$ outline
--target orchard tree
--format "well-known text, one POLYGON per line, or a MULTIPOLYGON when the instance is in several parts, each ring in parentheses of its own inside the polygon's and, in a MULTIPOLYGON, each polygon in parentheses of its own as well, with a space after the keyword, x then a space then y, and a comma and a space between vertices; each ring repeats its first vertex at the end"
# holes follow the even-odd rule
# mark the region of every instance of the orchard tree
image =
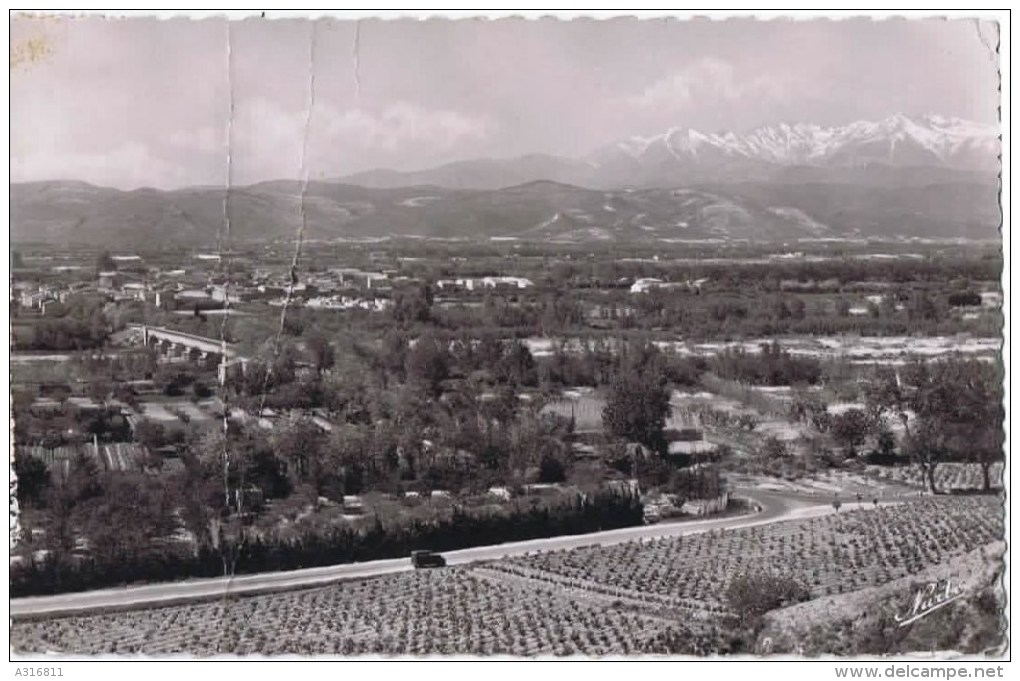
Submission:
POLYGON ((306 482, 316 483, 320 472, 321 458, 325 441, 325 437, 320 429, 310 419, 302 418, 291 422, 274 437, 274 448, 276 456, 286 465, 287 474, 294 486, 306 482))
POLYGON ((762 456, 768 461, 772 461, 785 459, 788 455, 788 451, 784 442, 773 436, 768 436, 765 441, 762 448, 762 456))
POLYGON ((739 428, 750 431, 754 431, 759 425, 759 419, 754 414, 748 413, 741 413, 737 418, 736 422, 739 428))
POLYGON ((897 444, 895 436, 891 430, 882 425, 876 439, 876 453, 885 461, 892 460, 896 455, 896 448, 897 444))
POLYGON ((514 341, 498 361, 497 369, 498 375, 506 382, 516 385, 534 386, 537 382, 537 376, 534 359, 529 349, 521 341, 514 341))
POLYGON ((405 334, 397 329, 390 328, 383 336, 380 348, 374 357, 366 357, 371 363, 377 372, 383 387, 387 387, 391 376, 398 382, 404 382, 406 378, 405 366, 410 347, 409 340, 405 334))
POLYGON ((798 386, 794 391, 794 397, 789 410, 788 418, 795 423, 805 422, 810 423, 822 432, 826 432, 831 424, 831 416, 828 412, 826 404, 815 395, 798 386))
POLYGON ((426 323, 431 319, 431 309, 433 302, 433 295, 431 289, 427 284, 417 287, 410 287, 399 289, 393 294, 393 303, 391 310, 394 320, 401 324, 426 323))
POLYGON ((843 318, 850 316, 851 304, 846 298, 840 297, 835 300, 835 311, 837 316, 843 318))
POLYGON ((792 297, 789 302, 789 308, 792 318, 796 320, 804 319, 806 315, 806 305, 803 299, 796 297, 792 297))
POLYGON ((936 302, 930 295, 923 291, 915 291, 908 300, 906 307, 909 321, 938 321, 941 315, 939 308, 936 302))
POLYGON ((309 335, 305 340, 305 347, 310 356, 317 373, 319 374, 332 368, 336 362, 335 350, 326 338, 321 334, 316 332, 309 335))
POLYGON ((116 263, 108 251, 104 251, 97 257, 96 264, 96 273, 115 271, 117 267, 116 263))
POLYGON ((150 451, 154 451, 164 446, 167 442, 167 434, 164 426, 156 422, 146 419, 140 419, 134 427, 134 439, 141 445, 150 451))
POLYGON ((542 458, 539 468, 539 481, 543 483, 560 483, 566 481, 566 473, 564 465, 560 459, 551 455, 547 455, 542 458))

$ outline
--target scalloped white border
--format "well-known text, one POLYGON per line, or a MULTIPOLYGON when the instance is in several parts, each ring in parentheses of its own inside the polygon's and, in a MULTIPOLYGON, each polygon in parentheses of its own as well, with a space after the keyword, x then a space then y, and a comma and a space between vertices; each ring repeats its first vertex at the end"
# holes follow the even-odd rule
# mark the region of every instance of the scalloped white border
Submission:
MULTIPOLYGON (((841 10, 813 9, 621 9, 431 9, 425 8, 337 10, 313 9, 251 9, 241 10, 163 9, 99 10, 77 7, 72 2, 62 10, 21 8, 9 12, 65 16, 95 15, 130 18, 157 17, 162 19, 227 17, 234 20, 262 16, 271 19, 287 18, 388 19, 498 19, 513 18, 681 20, 688 19, 732 20, 836 20, 854 18, 890 19, 975 18, 998 20, 1000 27, 1000 70, 1001 98, 1000 119, 1003 139, 1002 178, 1003 243, 1004 265, 1002 282, 1004 293, 1003 312, 1005 317, 1003 355, 1006 372, 1005 400, 1007 457, 1004 475, 1007 549, 1003 584, 1007 598, 1010 593, 1010 463, 1009 452, 1012 417, 1010 409, 1010 203, 1010 131, 1011 127, 1010 76, 1010 15, 1008 9, 958 9, 954 8, 841 10)), ((885 675, 894 660, 900 668, 909 660, 938 660, 946 657, 938 655, 871 658, 871 665, 838 660, 826 662, 761 661, 751 657, 727 658, 716 662, 755 664, 743 670, 768 679, 804 679, 835 678, 834 667, 879 667, 880 678, 891 678, 885 675)), ((119 658, 107 656, 94 658, 65 658, 32 663, 20 662, 9 665, 7 671, 13 680, 16 667, 63 667, 66 678, 129 679, 136 681, 138 662, 112 661, 119 658), (91 663, 68 664, 75 659, 91 659, 91 663)), ((493 680, 520 676, 511 667, 487 661, 484 671, 466 657, 432 661, 433 666, 416 668, 413 676, 476 679, 480 671, 493 680)), ((302 669, 307 673, 315 668, 321 676, 364 672, 364 668, 347 666, 343 670, 323 665, 292 667, 297 658, 277 660, 285 666, 245 667, 246 676, 258 678, 302 669)), ((660 672, 696 677, 711 672, 713 662, 683 658, 686 665, 682 671, 676 667, 658 668, 660 672)), ((172 667, 175 662, 163 658, 144 672, 167 680, 180 672, 172 667)), ((237 667, 213 667, 225 660, 200 661, 201 670, 220 677, 237 667)), ((596 677, 628 671, 620 667, 587 668, 587 674, 596 677)), ((2 307, 5 325, 10 329, 9 306, 2 307)), ((10 282, 9 258, 0 263, 10 282)), ((2 393, 10 415, 10 389, 2 393)), ((984 660, 980 666, 994 668, 999 662, 984 660)), ((642 664, 625 658, 610 658, 629 664, 642 664)), ((8 71, 4 75, 10 109, 8 71)), ((9 206, 9 175, 4 191, 9 206)), ((529 670, 548 670, 542 662, 529 670)), ((2 139, 9 159, 9 138, 2 139)), ((1012 641, 1012 621, 1008 621, 1008 636, 1012 641)), ((9 378, 9 355, 3 357, 9 378)), ((1002 657, 1008 659, 1008 643, 1002 657)), ((956 661, 976 658, 952 658, 956 661)), ((650 664, 670 664, 665 661, 650 664)))

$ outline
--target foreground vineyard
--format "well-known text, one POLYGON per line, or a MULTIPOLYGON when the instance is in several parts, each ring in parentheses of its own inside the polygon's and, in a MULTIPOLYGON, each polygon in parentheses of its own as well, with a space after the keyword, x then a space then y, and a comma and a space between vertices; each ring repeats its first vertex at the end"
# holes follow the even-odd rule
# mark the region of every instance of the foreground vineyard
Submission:
POLYGON ((999 499, 991 497, 945 497, 740 530, 535 555, 516 559, 430 572, 407 573, 303 591, 149 610, 14 623, 11 641, 15 650, 28 652, 245 654, 423 654, 597 655, 670 652, 696 654, 731 651, 725 590, 730 579, 745 572, 770 571, 802 580, 814 597, 857 590, 919 572, 996 540, 1002 533, 999 499))
POLYGON ((911 574, 1002 537, 1000 501, 990 497, 929 499, 754 528, 567 551, 553 552, 494 564, 491 569, 519 578, 571 588, 613 591, 651 604, 720 613, 724 612, 724 589, 731 578, 746 572, 763 571, 794 577, 806 585, 814 597, 857 590, 911 574))
POLYGON ((512 583, 501 584, 473 574, 470 569, 422 572, 340 584, 328 588, 188 606, 20 624, 14 627, 14 645, 19 650, 165 654, 185 651, 191 654, 384 654, 424 655, 433 654, 605 654, 641 651, 641 645, 674 626, 669 620, 563 597, 552 588, 534 590, 512 583))

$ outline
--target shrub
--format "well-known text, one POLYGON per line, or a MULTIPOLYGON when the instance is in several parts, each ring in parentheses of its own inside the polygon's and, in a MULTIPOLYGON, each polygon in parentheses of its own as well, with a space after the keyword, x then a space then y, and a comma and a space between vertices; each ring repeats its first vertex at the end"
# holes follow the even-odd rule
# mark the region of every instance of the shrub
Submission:
POLYGON ((792 578, 766 573, 753 574, 746 573, 735 578, 727 588, 726 598, 730 608, 744 624, 755 621, 768 611, 808 600, 810 596, 808 589, 800 582, 792 578))
POLYGON ((948 304, 953 307, 970 306, 979 306, 983 303, 980 295, 972 290, 950 293, 948 299, 948 304))
POLYGON ((539 472, 539 481, 542 483, 555 483, 564 482, 566 478, 566 473, 563 463, 558 459, 547 454, 541 461, 539 472))

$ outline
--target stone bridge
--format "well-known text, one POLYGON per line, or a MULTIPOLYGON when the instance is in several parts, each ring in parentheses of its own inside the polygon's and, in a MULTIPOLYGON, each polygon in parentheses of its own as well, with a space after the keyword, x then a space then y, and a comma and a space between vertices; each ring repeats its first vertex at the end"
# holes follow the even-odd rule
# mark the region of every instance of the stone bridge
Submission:
POLYGON ((165 356, 194 362, 205 368, 219 367, 220 381, 224 380, 233 367, 243 368, 248 359, 241 356, 232 345, 220 340, 165 328, 139 324, 128 325, 129 330, 136 332, 141 343, 147 347, 152 347, 165 356))

